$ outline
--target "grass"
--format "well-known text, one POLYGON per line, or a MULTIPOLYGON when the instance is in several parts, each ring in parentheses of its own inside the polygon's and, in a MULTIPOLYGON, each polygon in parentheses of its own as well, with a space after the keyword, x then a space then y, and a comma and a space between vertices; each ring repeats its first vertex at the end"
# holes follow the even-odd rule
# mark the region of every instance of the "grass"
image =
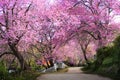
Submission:
MULTIPOLYGON (((40 72, 32 71, 25 71, 21 73, 21 75, 24 79, 22 80, 36 80, 37 77, 41 75, 41 73, 40 72)), ((18 74, 18 76, 19 76, 19 75, 18 74)))
MULTIPOLYGON (((8 70, 6 68, 3 63, 0 63, 0 80, 36 80, 37 77, 45 73, 42 73, 34 70, 25 70, 25 71, 20 72, 19 70, 17 72, 14 73, 8 73, 8 70)), ((68 68, 64 68, 64 69, 58 69, 58 71, 55 72, 49 72, 49 73, 63 73, 68 71, 68 68)), ((48 72, 47 72, 48 73, 48 72)), ((45 74, 46 74, 46 73, 45 74)))
POLYGON ((65 69, 58 69, 58 71, 56 72, 63 73, 68 71, 68 68, 63 68, 65 69))
POLYGON ((33 71, 24 71, 20 73, 10 73, 12 74, 7 73, 1 76, 0 74, 0 80, 36 80, 37 77, 40 76, 40 73, 33 71))

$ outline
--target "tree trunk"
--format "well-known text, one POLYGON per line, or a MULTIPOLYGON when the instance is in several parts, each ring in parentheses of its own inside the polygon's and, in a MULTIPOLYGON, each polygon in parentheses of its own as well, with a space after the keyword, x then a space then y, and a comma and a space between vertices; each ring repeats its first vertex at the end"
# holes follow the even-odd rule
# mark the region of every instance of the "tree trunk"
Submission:
POLYGON ((83 50, 83 52, 84 58, 88 66, 89 66, 89 62, 86 55, 86 51, 83 50))
POLYGON ((86 55, 86 49, 84 49, 81 45, 81 47, 83 54, 85 60, 88 66, 89 66, 89 62, 86 55))
POLYGON ((14 54, 17 58, 20 64, 21 70, 25 70, 29 68, 29 67, 21 54, 16 47, 17 46, 9 45, 12 51, 13 51, 13 56, 14 54))
POLYGON ((25 70, 28 69, 28 66, 22 55, 18 52, 15 53, 15 54, 17 58, 19 61, 21 68, 21 70, 25 70))

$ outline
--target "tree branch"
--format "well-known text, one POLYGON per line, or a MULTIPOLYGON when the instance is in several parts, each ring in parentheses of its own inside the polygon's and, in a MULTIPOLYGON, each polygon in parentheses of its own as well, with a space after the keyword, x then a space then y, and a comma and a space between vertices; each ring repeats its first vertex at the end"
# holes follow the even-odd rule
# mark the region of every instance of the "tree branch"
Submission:
POLYGON ((26 15, 26 14, 29 10, 32 4, 32 1, 27 8, 25 12, 25 17, 26 15))
POLYGON ((95 34, 91 34, 93 33, 86 30, 82 30, 87 33, 91 36, 96 40, 102 39, 101 38, 99 35, 96 37, 93 35, 95 34))
POLYGON ((13 56, 13 53, 11 52, 5 52, 1 54, 0 53, 0 58, 5 55, 8 54, 12 54, 13 56))

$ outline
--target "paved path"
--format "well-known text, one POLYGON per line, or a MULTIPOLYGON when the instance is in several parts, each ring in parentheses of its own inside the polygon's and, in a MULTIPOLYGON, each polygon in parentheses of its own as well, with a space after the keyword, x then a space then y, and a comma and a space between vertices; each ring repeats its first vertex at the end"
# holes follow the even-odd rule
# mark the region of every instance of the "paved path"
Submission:
POLYGON ((44 74, 37 78, 37 80, 112 80, 104 77, 102 77, 97 75, 87 74, 82 73, 82 72, 79 67, 72 67, 70 68, 69 68, 68 72, 64 73, 54 73, 48 74, 44 74))

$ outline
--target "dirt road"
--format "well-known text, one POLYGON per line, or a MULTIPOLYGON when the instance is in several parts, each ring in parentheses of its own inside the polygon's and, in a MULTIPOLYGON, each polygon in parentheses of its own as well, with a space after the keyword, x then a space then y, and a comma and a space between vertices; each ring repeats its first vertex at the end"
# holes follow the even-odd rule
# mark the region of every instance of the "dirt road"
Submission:
POLYGON ((64 73, 55 73, 49 74, 45 74, 37 78, 37 80, 111 80, 111 79, 103 77, 97 75, 87 74, 82 73, 82 72, 79 67, 72 67, 70 68, 69 68, 68 72, 64 73))

